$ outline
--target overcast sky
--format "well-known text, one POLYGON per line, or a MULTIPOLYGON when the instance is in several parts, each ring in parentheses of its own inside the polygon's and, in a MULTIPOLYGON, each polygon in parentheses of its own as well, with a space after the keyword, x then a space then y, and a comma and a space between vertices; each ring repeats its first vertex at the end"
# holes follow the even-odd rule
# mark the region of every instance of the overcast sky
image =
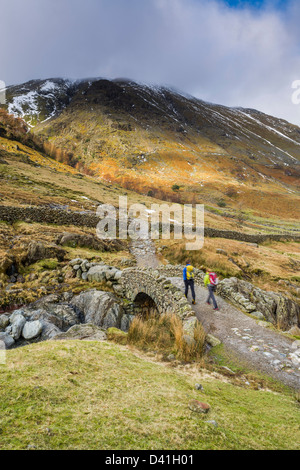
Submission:
POLYGON ((205 100, 230 106, 251 107, 286 119, 300 126, 300 104, 292 104, 292 83, 300 78, 300 0, 254 0, 250 1, 226 0, 0 0, 0 79, 9 84, 22 83, 31 79, 56 77, 73 78, 98 77, 112 78, 125 77, 152 84, 169 85, 205 100))

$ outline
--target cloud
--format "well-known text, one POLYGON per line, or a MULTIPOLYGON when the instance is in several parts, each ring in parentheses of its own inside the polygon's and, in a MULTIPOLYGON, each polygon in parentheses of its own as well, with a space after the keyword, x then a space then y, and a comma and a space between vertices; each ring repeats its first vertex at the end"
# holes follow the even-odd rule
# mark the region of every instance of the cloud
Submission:
POLYGON ((150 83, 171 85, 205 100, 231 106, 252 107, 285 119, 300 125, 300 106, 292 103, 292 83, 300 78, 300 33, 299 29, 300 3, 292 0, 285 9, 274 8, 271 2, 266 2, 264 8, 233 8, 219 0, 76 0, 4 0, 1 10, 0 55, 0 78, 8 83, 20 83, 35 78, 63 77, 78 78, 100 76, 109 78, 126 77, 150 83))

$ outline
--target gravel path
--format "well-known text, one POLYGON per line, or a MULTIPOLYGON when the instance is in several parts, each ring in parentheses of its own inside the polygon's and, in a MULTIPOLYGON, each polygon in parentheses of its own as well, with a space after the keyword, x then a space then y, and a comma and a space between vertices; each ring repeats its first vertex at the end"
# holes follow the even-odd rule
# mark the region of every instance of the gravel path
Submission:
MULTIPOLYGON (((250 367, 262 372, 297 390, 300 390, 300 346, 296 347, 296 343, 278 332, 262 326, 254 319, 246 315, 217 295, 216 297, 219 308, 219 311, 214 311, 212 307, 206 304, 208 293, 207 289, 199 285, 195 286, 196 298, 196 305, 192 305, 197 317, 203 325, 206 332, 212 334, 222 341, 226 349, 232 352, 241 360, 247 363, 250 367)), ((183 281, 179 278, 170 278, 173 283, 184 290, 183 281)))
POLYGON ((137 263, 137 266, 142 267, 148 267, 155 268, 160 265, 160 263, 156 255, 156 250, 153 242, 149 239, 144 240, 140 239, 136 240, 132 240, 130 248, 130 252, 134 255, 137 263))
MULTIPOLYGON (((191 305, 198 319, 204 326, 206 333, 211 334, 219 339, 227 350, 232 353, 251 368, 259 371, 275 379, 296 390, 300 390, 300 346, 296 347, 296 343, 280 333, 260 325, 256 320, 246 315, 220 297, 216 296, 217 302, 220 310, 215 312, 212 307, 206 304, 208 293, 207 289, 199 285, 195 285, 196 299, 196 305, 191 305)), ((151 239, 143 240, 132 241, 131 250, 135 257, 138 266, 156 268, 160 263, 156 255, 155 247, 151 239)), ((182 278, 174 277, 169 279, 184 292, 184 284, 182 278)))

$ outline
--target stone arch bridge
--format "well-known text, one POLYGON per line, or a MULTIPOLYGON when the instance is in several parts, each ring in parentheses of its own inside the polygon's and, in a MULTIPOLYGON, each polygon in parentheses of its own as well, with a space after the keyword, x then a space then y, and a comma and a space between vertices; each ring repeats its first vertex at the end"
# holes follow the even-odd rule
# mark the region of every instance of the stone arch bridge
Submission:
MULTIPOLYGON (((125 269, 122 271, 114 267, 102 265, 95 265, 91 267, 83 266, 84 263, 90 264, 85 260, 81 269, 79 265, 72 268, 77 268, 76 275, 90 281, 109 282, 117 295, 128 301, 127 313, 135 315, 139 313, 155 311, 160 314, 169 313, 174 313, 184 320, 196 314, 184 295, 182 277, 183 266, 170 265, 153 268, 139 266, 125 269)), ((217 294, 227 302, 245 313, 253 316, 259 320, 267 321, 285 331, 295 326, 300 328, 300 308, 298 302, 280 293, 264 291, 248 282, 234 278, 221 280, 218 286, 217 294)), ((204 272, 195 267, 195 285, 203 286, 204 272)))
POLYGON ((179 315, 183 320, 195 315, 183 292, 179 287, 172 283, 172 276, 177 277, 182 276, 181 269, 174 270, 169 272, 160 268, 156 269, 142 268, 128 268, 123 270, 115 289, 117 293, 132 303, 137 310, 147 313, 156 312, 160 314, 173 313, 179 315))
MULTIPOLYGON (((88 260, 74 259, 70 263, 77 277, 93 282, 107 282, 113 289, 118 298, 122 298, 122 307, 124 314, 120 320, 121 328, 127 331, 133 316, 139 315, 143 315, 147 316, 152 313, 161 315, 166 314, 175 314, 181 318, 186 334, 192 335, 194 326, 198 323, 195 313, 185 296, 183 291, 182 272, 183 267, 170 265, 153 268, 134 267, 121 270, 114 267, 101 264, 89 263, 88 260)), ((199 281, 201 277, 200 271, 196 274, 195 279, 199 281)))

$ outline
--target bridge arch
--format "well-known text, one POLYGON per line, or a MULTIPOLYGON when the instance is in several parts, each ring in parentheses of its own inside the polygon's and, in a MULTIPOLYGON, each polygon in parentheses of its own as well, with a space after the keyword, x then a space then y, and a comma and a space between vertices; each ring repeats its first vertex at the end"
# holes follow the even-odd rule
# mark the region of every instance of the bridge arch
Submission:
POLYGON ((123 296, 136 305, 140 305, 144 312, 148 311, 156 312, 160 315, 167 313, 173 313, 184 319, 195 315, 181 289, 172 284, 171 280, 161 275, 158 270, 147 268, 136 268, 128 268, 122 271, 122 274, 119 280, 119 285, 122 290, 123 296))
POLYGON ((139 292, 141 293, 138 293, 133 302, 134 303, 134 307, 138 310, 140 315, 141 315, 145 318, 151 315, 159 315, 159 311, 153 298, 151 297, 147 294, 143 292, 139 292))

